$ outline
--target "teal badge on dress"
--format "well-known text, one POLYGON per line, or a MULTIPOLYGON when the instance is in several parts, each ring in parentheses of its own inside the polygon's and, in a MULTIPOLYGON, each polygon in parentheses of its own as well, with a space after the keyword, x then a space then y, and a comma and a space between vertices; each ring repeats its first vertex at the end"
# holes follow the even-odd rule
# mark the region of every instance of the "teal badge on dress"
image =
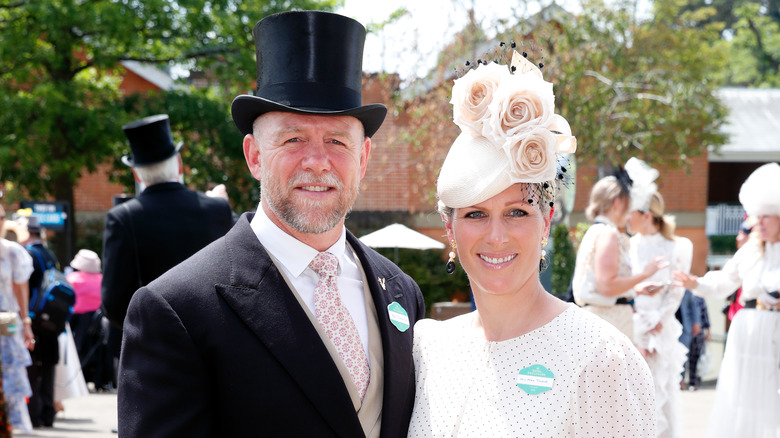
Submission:
POLYGON ((554 381, 554 374, 544 366, 539 364, 535 364, 519 371, 519 374, 517 380, 517 386, 530 395, 535 395, 552 389, 554 381))
POLYGON ((400 332, 404 332, 409 329, 410 325, 408 315, 406 311, 398 302, 393 302, 388 305, 388 311, 389 317, 392 323, 400 332))

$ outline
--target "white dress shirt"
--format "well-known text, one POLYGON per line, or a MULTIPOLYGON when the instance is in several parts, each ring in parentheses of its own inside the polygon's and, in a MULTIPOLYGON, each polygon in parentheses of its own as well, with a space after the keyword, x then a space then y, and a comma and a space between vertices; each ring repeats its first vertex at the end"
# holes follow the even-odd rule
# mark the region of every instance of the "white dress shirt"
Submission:
MULTIPOLYGON (((251 223, 251 227, 266 250, 273 255, 296 290, 312 314, 316 315, 314 304, 314 290, 320 277, 308 266, 319 252, 286 233, 269 219, 260 205, 251 223)), ((355 322, 366 356, 369 357, 368 346, 368 324, 365 307, 363 276, 353 252, 346 246, 346 230, 343 226, 338 241, 327 250, 338 258, 339 264, 338 279, 338 289, 344 304, 355 322)))

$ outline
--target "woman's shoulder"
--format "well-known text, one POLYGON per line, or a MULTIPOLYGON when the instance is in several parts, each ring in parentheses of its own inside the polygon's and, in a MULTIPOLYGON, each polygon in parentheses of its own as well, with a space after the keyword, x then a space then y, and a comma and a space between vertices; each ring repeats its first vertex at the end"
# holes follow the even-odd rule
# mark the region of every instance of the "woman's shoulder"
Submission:
POLYGON ((473 311, 468 313, 445 320, 438 320, 427 318, 418 321, 414 326, 414 337, 419 340, 425 339, 426 341, 436 339, 456 337, 455 333, 468 328, 472 320, 473 311))
POLYGON ((556 319, 557 325, 556 329, 562 334, 561 340, 573 351, 578 350, 585 354, 600 346, 620 346, 631 345, 631 341, 626 336, 610 323, 599 317, 575 305, 571 306, 556 319))

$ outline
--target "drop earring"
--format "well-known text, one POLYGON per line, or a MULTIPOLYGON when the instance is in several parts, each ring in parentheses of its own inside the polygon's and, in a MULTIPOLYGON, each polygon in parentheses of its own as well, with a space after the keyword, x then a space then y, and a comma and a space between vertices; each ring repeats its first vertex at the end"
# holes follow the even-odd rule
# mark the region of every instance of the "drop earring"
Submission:
POLYGON ((455 250, 456 248, 456 244, 454 240, 451 241, 451 246, 452 250, 449 254, 449 259, 446 265, 446 270, 448 274, 453 274, 453 271, 454 273, 456 267, 454 261, 456 254, 455 250))
POLYGON ((541 244, 541 254, 540 259, 543 260, 546 256, 546 251, 544 248, 546 247, 548 240, 548 238, 546 237, 542 239, 541 244))

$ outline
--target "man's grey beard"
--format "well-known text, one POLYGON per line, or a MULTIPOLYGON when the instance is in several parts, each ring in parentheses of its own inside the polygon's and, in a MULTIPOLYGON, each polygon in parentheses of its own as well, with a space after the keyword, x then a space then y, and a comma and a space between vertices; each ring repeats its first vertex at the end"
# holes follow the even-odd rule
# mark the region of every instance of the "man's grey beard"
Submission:
POLYGON ((268 181, 265 174, 262 175, 261 190, 261 195, 265 200, 276 217, 297 231, 309 234, 320 234, 331 230, 338 225, 345 216, 351 211, 353 203, 359 192, 359 179, 353 189, 346 192, 343 191, 345 184, 332 174, 317 178, 312 178, 303 172, 293 177, 288 183, 287 192, 283 191, 281 187, 268 181), (336 207, 327 212, 317 212, 319 206, 317 201, 305 200, 300 208, 286 194, 293 187, 303 181, 309 183, 323 183, 336 188, 341 194, 336 207))

